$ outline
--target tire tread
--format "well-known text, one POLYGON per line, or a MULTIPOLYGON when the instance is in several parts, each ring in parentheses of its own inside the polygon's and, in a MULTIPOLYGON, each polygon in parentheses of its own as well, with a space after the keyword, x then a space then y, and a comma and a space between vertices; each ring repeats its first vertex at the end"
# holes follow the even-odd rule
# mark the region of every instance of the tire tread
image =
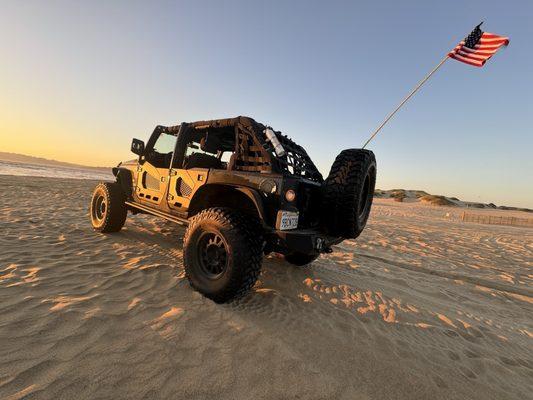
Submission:
POLYGON ((261 271, 263 249, 262 228, 256 219, 232 209, 215 207, 203 210, 192 218, 186 230, 184 237, 184 262, 187 279, 193 288, 216 302, 220 303, 239 298, 246 294, 255 284, 261 271), (231 274, 230 280, 224 289, 216 293, 207 293, 197 286, 191 276, 192 270, 188 263, 187 252, 191 251, 194 244, 190 242, 191 235, 199 223, 207 220, 217 221, 225 227, 225 233, 233 237, 233 255, 235 271, 231 274))
MULTIPOLYGON (((324 183, 324 197, 325 209, 329 212, 328 216, 325 220, 326 227, 331 234, 347 238, 355 238, 359 236, 366 223, 366 218, 361 225, 357 213, 355 198, 358 194, 358 191, 364 183, 369 166, 376 164, 375 156, 372 151, 361 149, 345 149, 336 158, 333 164, 329 175, 324 183)), ((370 189, 373 193, 375 181, 375 178, 370 189)))
POLYGON ((99 189, 103 190, 105 194, 107 202, 107 209, 103 224, 99 227, 95 227, 95 229, 103 233, 111 233, 120 231, 124 225, 127 215, 127 209, 125 203, 125 196, 121 187, 117 182, 102 182, 97 185, 94 191, 95 192, 99 189))

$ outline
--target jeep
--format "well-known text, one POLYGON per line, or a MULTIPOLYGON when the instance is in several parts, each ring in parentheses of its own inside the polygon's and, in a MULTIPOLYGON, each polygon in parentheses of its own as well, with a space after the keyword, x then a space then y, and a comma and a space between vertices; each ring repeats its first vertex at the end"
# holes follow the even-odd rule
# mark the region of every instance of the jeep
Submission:
POLYGON ((241 117, 184 123, 174 126, 157 126, 146 144, 141 140, 133 139, 131 149, 138 159, 120 163, 112 171, 117 181, 99 183, 94 190, 90 205, 90 217, 93 228, 101 232, 117 232, 123 227, 128 212, 149 214, 186 226, 183 245, 183 262, 186 275, 192 287, 215 302, 226 302, 241 296, 253 287, 259 275, 263 256, 272 252, 280 253, 289 264, 305 266, 343 240, 359 236, 366 224, 371 209, 376 177, 376 161, 372 151, 360 149, 346 149, 336 157, 329 175, 325 180, 304 149, 286 136, 247 117, 241 117))

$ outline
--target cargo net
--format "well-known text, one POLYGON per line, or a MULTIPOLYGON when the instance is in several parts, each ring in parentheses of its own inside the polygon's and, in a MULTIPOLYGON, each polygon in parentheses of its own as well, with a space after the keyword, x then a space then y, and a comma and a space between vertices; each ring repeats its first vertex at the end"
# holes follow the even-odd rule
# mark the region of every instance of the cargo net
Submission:
POLYGON ((236 170, 255 172, 272 172, 272 163, 270 162, 271 158, 265 149, 254 136, 250 130, 241 126, 236 128, 237 149, 233 167, 236 170))
POLYGON ((275 152, 273 145, 265 137, 265 146, 267 150, 272 156, 273 162, 281 172, 305 178, 314 181, 319 182, 323 182, 323 177, 314 164, 304 149, 285 135, 283 135, 279 132, 275 131, 276 136, 285 151, 285 155, 279 157, 275 152))

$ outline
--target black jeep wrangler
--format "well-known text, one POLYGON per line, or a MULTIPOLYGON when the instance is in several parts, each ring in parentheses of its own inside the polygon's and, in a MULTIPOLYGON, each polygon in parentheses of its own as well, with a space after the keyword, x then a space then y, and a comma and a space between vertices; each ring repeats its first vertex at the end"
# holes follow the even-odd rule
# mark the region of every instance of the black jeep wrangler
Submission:
POLYGON ((376 161, 372 151, 357 149, 344 150, 337 157, 325 181, 303 148, 282 134, 247 117, 234 118, 186 123, 171 127, 157 126, 146 145, 141 140, 133 139, 131 150, 140 158, 119 164, 113 171, 117 182, 101 183, 95 188, 90 205, 90 219, 95 230, 102 232, 117 232, 124 226, 127 212, 151 214, 187 226, 184 238, 183 255, 186 274, 192 287, 217 302, 225 302, 242 295, 254 285, 260 272, 263 253, 280 252, 289 263, 300 266, 310 263, 321 253, 331 252, 331 246, 349 238, 356 238, 364 228, 371 208, 376 176, 376 161))

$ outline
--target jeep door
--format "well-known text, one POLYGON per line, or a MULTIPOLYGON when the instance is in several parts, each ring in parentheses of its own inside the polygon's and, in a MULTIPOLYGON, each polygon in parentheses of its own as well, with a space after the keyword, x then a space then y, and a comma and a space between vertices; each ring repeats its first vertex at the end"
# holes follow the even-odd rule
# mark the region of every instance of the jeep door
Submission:
POLYGON ((137 176, 136 193, 138 200, 152 206, 160 206, 166 194, 170 167, 176 142, 176 136, 169 133, 159 132, 158 136, 151 138, 144 153, 143 160, 139 163, 137 176))
POLYGON ((184 212, 189 208, 192 197, 199 188, 206 183, 209 171, 209 168, 196 167, 188 168, 187 161, 191 155, 198 152, 202 152, 199 148, 199 144, 192 142, 186 144, 184 151, 184 157, 177 157, 178 161, 181 165, 175 165, 170 172, 168 194, 167 199, 169 208, 184 212))

